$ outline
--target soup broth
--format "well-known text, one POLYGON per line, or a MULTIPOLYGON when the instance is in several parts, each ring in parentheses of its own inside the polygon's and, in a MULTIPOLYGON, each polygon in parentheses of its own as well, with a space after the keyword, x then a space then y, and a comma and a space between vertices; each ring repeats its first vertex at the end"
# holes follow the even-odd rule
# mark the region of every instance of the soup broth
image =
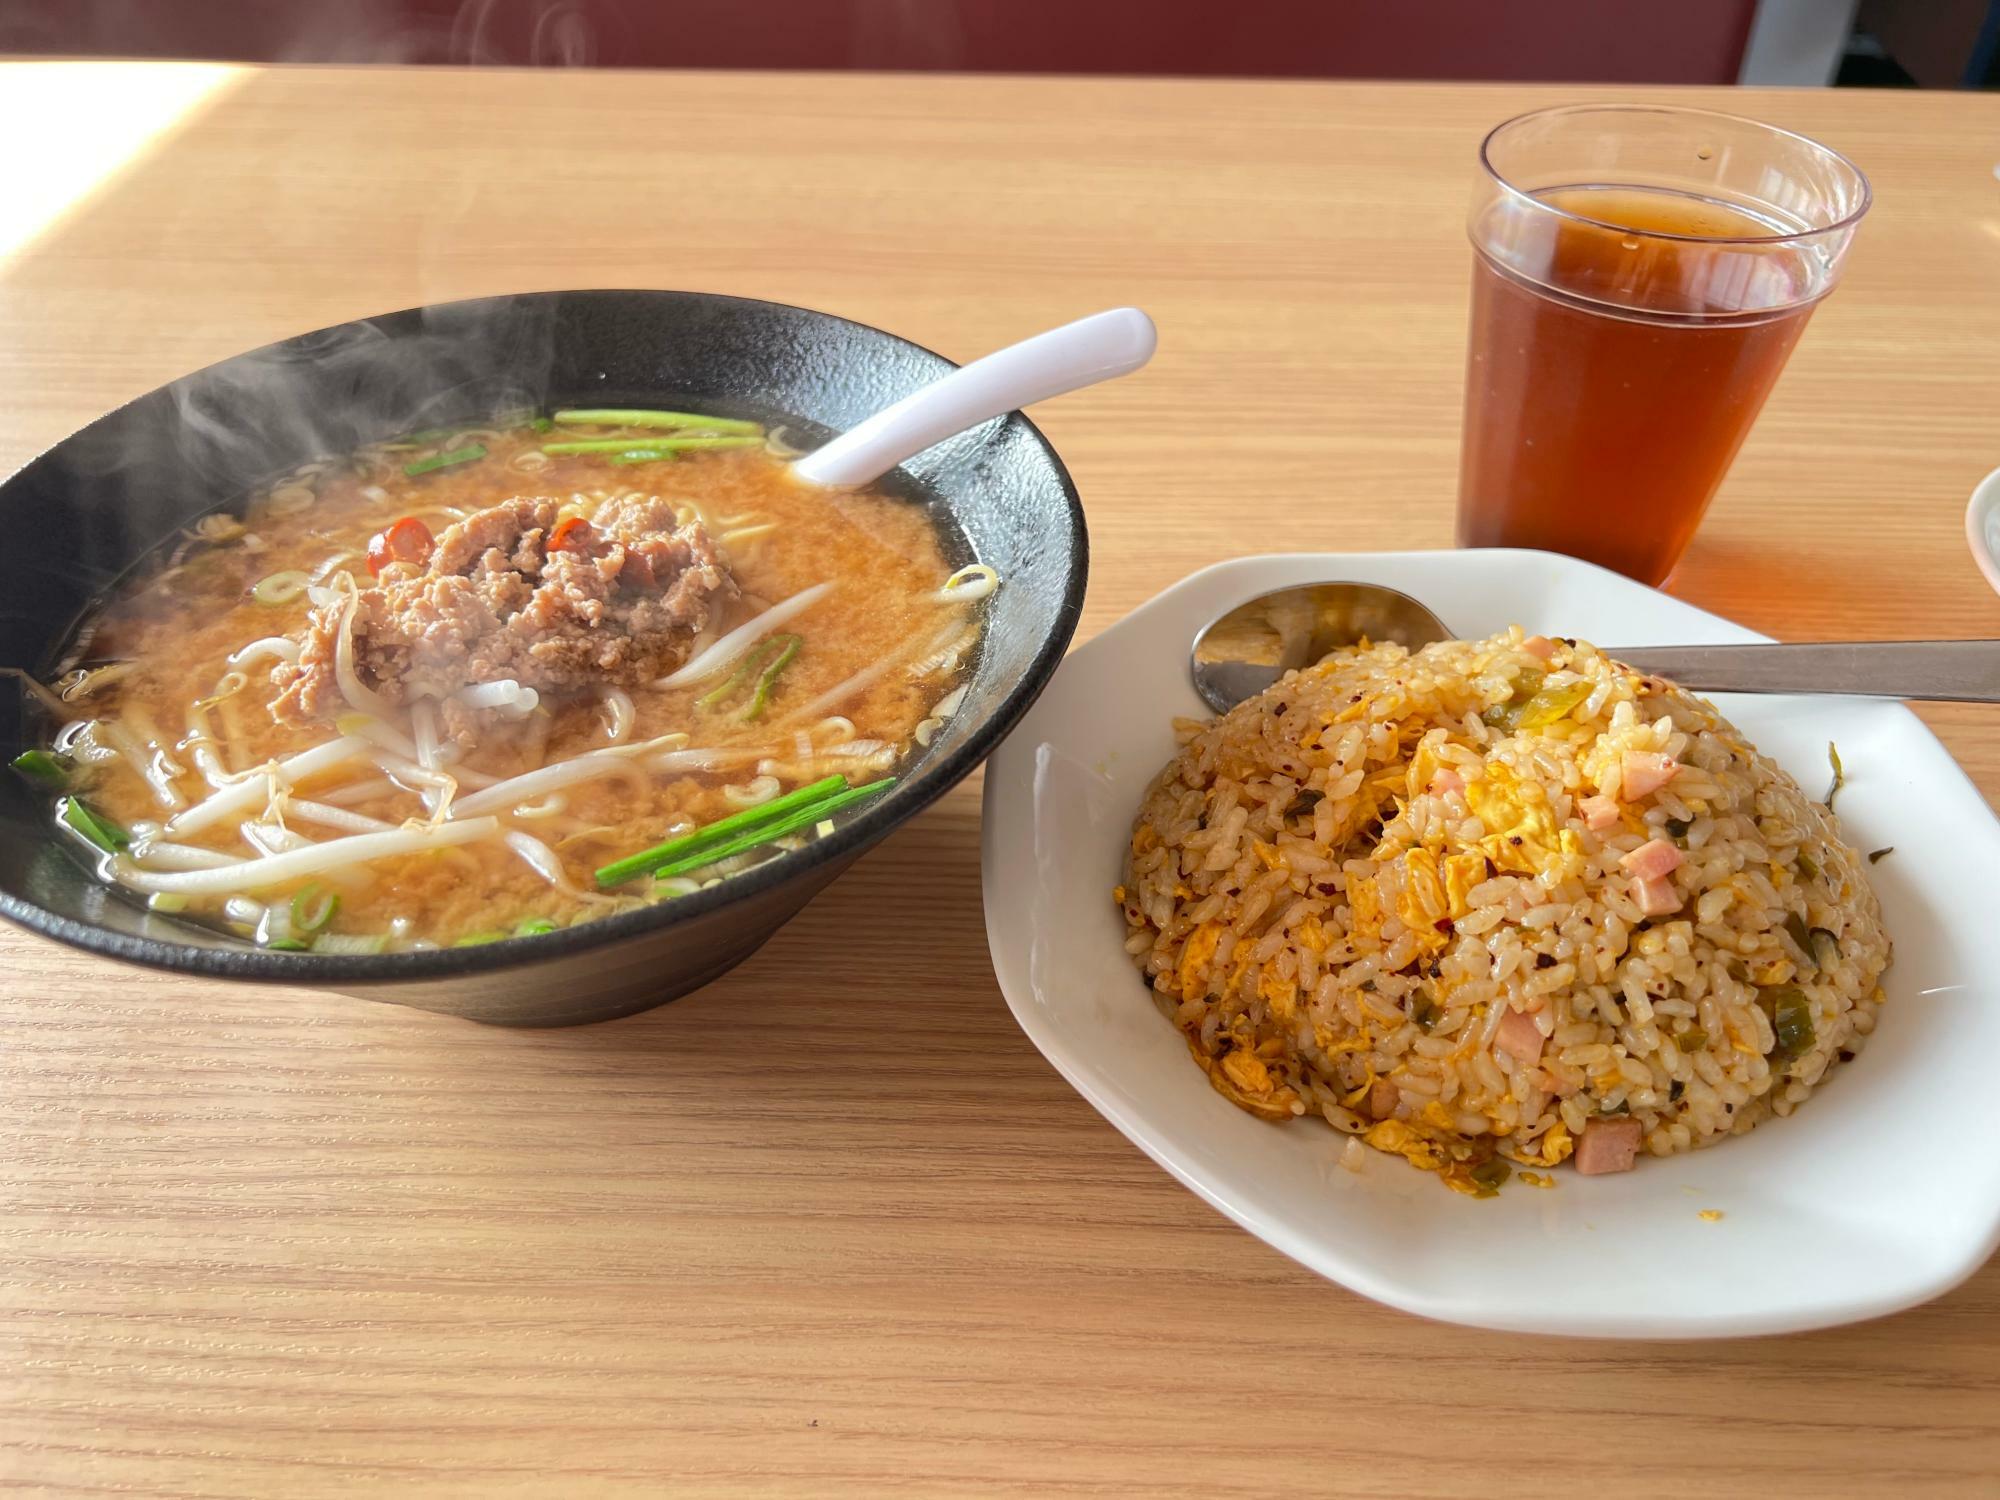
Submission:
POLYGON ((16 763, 57 794, 57 822, 109 880, 153 904, 277 948, 367 953, 527 935, 683 894, 820 835, 881 788, 954 709, 994 575, 976 566, 954 573, 926 510, 872 488, 836 492, 804 485, 750 424, 681 414, 678 427, 644 417, 427 433, 299 470, 254 499, 241 517, 210 515, 154 570, 121 587, 87 623, 74 657, 96 664, 40 694, 63 722, 47 746, 16 763), (453 636, 465 608, 531 596, 463 653, 453 636), (543 613, 564 611, 561 640, 542 633, 543 613))

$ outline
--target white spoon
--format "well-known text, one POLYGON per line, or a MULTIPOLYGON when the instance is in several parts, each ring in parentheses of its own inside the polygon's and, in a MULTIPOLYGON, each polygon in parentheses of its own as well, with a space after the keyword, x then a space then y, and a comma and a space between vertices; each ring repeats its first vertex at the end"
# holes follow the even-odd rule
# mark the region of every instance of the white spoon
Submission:
POLYGON ((1150 318, 1137 308, 1122 307, 1083 318, 1003 349, 959 369, 880 412, 793 464, 794 473, 813 484, 844 487, 866 484, 937 443, 995 417, 1074 390, 1131 373, 1146 364, 1156 348, 1156 330, 1150 318))

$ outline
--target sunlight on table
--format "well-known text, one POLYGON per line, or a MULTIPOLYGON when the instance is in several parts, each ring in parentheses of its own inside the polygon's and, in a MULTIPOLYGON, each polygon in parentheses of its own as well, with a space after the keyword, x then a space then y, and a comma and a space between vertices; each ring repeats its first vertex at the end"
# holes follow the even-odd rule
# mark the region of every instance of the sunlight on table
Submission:
POLYGON ((0 136, 19 144, 12 155, 7 194, 0 198, 0 265, 18 254, 241 73, 236 67, 211 64, 58 63, 20 64, 7 69, 6 86, 0 89, 0 136))

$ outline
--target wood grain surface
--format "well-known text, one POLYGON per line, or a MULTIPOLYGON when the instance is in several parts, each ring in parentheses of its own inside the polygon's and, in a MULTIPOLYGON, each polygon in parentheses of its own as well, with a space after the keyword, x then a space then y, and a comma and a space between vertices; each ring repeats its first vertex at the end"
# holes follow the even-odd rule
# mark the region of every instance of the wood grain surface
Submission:
MULTIPOLYGON (((8 929, 0 933, 0 1484, 50 1494, 1384 1495, 2000 1494, 2000 1265, 1928 1307, 1842 1331, 1735 1343, 1640 1345, 1503 1336, 1433 1325, 1375 1306, 1304 1272, 1176 1187, 1073 1094, 1013 1027, 991 977, 978 896, 976 779, 859 864, 738 973, 665 1010, 588 1031, 510 1034, 336 996, 217 986, 116 967, 8 929)), ((1468 263, 1461 223, 1478 136, 1501 117, 1589 90, 926 78, 66 67, 0 66, 0 125, 45 174, 0 217, 0 470, 164 379, 269 339, 417 302, 535 288, 648 285, 729 291, 834 309, 963 358, 1099 306, 1138 302, 1161 324, 1160 356, 1145 374, 1037 411, 1084 493, 1095 543, 1084 639, 1195 567, 1261 549, 1449 546, 1468 263), (96 121, 103 148, 50 191, 69 119, 96 121), (119 145, 142 100, 157 132, 119 145)), ((1687 599, 1784 638, 2000 634, 2000 611, 1962 543, 1964 497, 1999 457, 2000 99, 1897 93, 1690 94, 1810 133, 1853 154, 1878 192, 1844 287, 1817 316, 1674 586, 1687 599)), ((1924 710, 1990 799, 2000 793, 1997 711, 1924 710)))

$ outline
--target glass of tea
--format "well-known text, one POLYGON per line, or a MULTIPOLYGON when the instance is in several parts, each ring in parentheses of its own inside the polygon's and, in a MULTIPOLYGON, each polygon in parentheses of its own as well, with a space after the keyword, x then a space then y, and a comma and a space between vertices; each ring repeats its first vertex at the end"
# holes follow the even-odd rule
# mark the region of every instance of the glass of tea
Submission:
POLYGON ((1588 105, 1537 111, 1500 124, 1484 141, 1469 228, 1475 254, 1457 534, 1461 546, 1516 546, 1556 550, 1597 562, 1650 584, 1663 583, 1679 559, 1818 301, 1832 289, 1871 192, 1860 170, 1839 154, 1803 137, 1745 119, 1703 110, 1653 105, 1588 105))

